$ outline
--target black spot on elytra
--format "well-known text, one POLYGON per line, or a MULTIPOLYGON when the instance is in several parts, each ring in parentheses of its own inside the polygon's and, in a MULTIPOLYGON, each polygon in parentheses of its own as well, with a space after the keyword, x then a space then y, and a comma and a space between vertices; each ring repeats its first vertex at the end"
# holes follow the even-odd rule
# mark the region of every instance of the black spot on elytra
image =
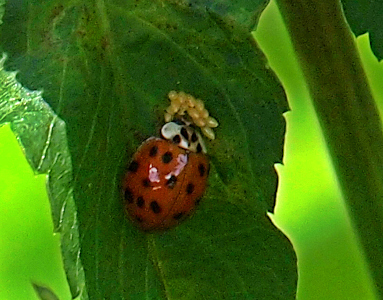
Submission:
POLYGON ((196 147, 197 153, 203 152, 202 151, 202 147, 200 143, 198 143, 197 148, 196 147))
POLYGON ((204 176, 206 172, 206 168, 204 164, 203 165, 202 163, 198 165, 198 170, 201 177, 202 177, 204 176))
POLYGON ((189 194, 193 193, 195 187, 194 184, 190 183, 187 185, 186 191, 188 195, 189 194))
POLYGON ((178 220, 179 220, 186 214, 184 212, 181 212, 177 213, 173 215, 173 219, 178 220))
POLYGON ((144 221, 143 218, 137 215, 135 215, 135 220, 140 223, 142 223, 144 221))
POLYGON ((157 146, 153 146, 150 150, 149 152, 149 156, 151 157, 155 157, 156 156, 158 152, 158 148, 157 146))
POLYGON ((125 200, 129 201, 127 202, 129 203, 133 203, 133 195, 130 189, 128 188, 126 188, 124 194, 125 200))
POLYGON ((173 175, 167 180, 166 184, 168 188, 173 189, 177 181, 177 177, 173 175))
POLYGON ((168 151, 167 153, 166 151, 166 153, 162 155, 162 162, 166 164, 170 163, 172 161, 173 157, 172 153, 168 151))
POLYGON ((191 140, 193 143, 197 141, 198 139, 198 137, 196 133, 194 131, 191 137, 191 140))
POLYGON ((150 182, 148 178, 145 178, 142 182, 143 186, 146 187, 150 187, 150 182))
POLYGON ((189 139, 189 135, 186 129, 186 128, 183 127, 180 132, 183 137, 187 140, 189 139))
POLYGON ((139 165, 137 161, 132 161, 128 168, 128 171, 133 172, 137 172, 137 171, 139 167, 139 165))
POLYGON ((140 208, 142 208, 145 204, 145 202, 142 196, 139 196, 136 201, 137 206, 140 208))
POLYGON ((172 143, 179 144, 181 141, 181 137, 179 135, 175 135, 172 140, 174 142, 172 143))
POLYGON ((150 205, 151 210, 156 214, 160 213, 161 212, 161 208, 158 203, 158 202, 154 200, 154 201, 151 202, 150 205))

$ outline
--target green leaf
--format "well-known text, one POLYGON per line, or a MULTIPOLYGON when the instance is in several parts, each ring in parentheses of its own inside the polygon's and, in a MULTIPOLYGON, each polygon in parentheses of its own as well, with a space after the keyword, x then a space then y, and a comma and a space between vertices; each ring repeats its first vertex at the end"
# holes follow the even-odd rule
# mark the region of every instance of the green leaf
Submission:
POLYGON ((378 60, 383 60, 383 30, 381 25, 383 21, 383 1, 353 0, 342 0, 343 8, 345 15, 350 26, 355 35, 358 36, 367 32, 369 33, 371 48, 378 60))
MULTIPOLYGON (((250 34, 251 20, 257 13, 242 14, 228 2, 225 11, 198 1, 115 1, 111 2, 91 1, 8 1, 1 35, 2 49, 9 54, 8 68, 19 70, 20 81, 31 89, 44 89, 44 98, 66 125, 68 146, 73 169, 73 179, 65 181, 61 178, 72 174, 70 165, 51 182, 57 188, 51 193, 55 225, 64 232, 70 228, 58 227, 62 223, 72 224, 70 230, 79 231, 80 257, 85 270, 86 287, 91 299, 111 298, 136 299, 199 299, 294 299, 297 279, 295 254, 289 241, 268 219, 266 212, 273 210, 277 183, 274 163, 281 162, 285 124, 282 114, 287 108, 284 91, 267 65, 250 34), (156 135, 163 122, 163 111, 169 103, 165 96, 171 90, 182 90, 204 100, 209 111, 220 123, 215 140, 207 145, 212 167, 208 191, 195 215, 177 228, 165 232, 148 234, 141 232, 125 218, 119 185, 126 165, 140 143, 149 136, 156 135), (70 195, 72 190, 78 213, 56 201, 57 196, 70 195), (68 221, 55 213, 68 211, 79 219, 68 221)), ((46 151, 53 151, 57 144, 67 142, 64 135, 55 140, 48 130, 42 135, 46 151)), ((40 170, 49 170, 47 155, 24 143, 38 158, 34 166, 40 170)), ((85 282, 68 272, 74 297, 81 290, 85 282)), ((81 266, 79 262, 68 259, 64 263, 70 270, 81 266)), ((63 240, 64 253, 74 248, 63 240)), ((250 12, 259 12, 264 4, 258 4, 250 12)))
POLYGON ((266 6, 269 1, 260 0, 252 1, 246 0, 239 0, 235 1, 225 0, 217 0, 213 1, 209 0, 185 0, 184 3, 199 9, 205 9, 219 16, 223 19, 225 19, 225 22, 230 24, 235 23, 240 24, 245 30, 249 31, 255 30, 259 18, 261 13, 266 6))
POLYGON ((2 23, 2 19, 4 15, 5 10, 4 9, 5 4, 5 0, 0 0, 0 26, 2 23))
POLYGON ((64 122, 54 114, 47 104, 41 99, 41 92, 26 90, 15 79, 16 73, 3 71, 6 58, 4 55, 0 62, 0 124, 10 123, 12 128, 24 150, 27 159, 36 172, 48 174, 47 188, 51 203, 52 215, 55 232, 61 233, 61 243, 66 246, 61 248, 65 270, 67 274, 72 295, 86 293, 83 281, 84 276, 79 256, 79 244, 77 228, 77 218, 71 188, 71 161, 67 145, 64 122))

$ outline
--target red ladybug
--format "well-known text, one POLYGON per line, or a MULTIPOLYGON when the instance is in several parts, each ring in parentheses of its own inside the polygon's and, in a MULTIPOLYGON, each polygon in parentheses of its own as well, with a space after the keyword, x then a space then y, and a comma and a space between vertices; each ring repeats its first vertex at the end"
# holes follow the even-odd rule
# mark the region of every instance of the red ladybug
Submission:
POLYGON ((142 229, 146 231, 162 229, 167 229, 176 225, 193 211, 198 204, 206 188, 209 169, 209 164, 202 138, 196 130, 182 122, 166 122, 161 131, 163 138, 149 138, 140 146, 134 155, 123 180, 124 206, 129 217, 142 229))

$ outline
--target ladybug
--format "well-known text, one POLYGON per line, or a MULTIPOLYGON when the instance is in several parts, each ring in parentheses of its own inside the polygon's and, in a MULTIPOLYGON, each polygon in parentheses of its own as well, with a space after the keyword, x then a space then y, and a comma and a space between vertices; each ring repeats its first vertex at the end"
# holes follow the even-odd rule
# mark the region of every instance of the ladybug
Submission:
POLYGON ((138 224, 140 228, 146 231, 171 228, 176 225, 193 211, 198 204, 205 190, 209 171, 209 162, 205 153, 206 149, 198 132, 193 128, 180 121, 166 123, 161 130, 162 138, 151 137, 142 144, 134 155, 123 182, 125 209, 130 218, 138 224))
POLYGON ((197 128, 209 139, 214 139, 215 135, 212 128, 218 127, 218 122, 210 116, 204 105, 203 101, 183 92, 170 91, 168 95, 171 104, 165 111, 164 117, 166 122, 161 129, 161 138, 152 137, 143 142, 134 155, 123 180, 124 206, 127 215, 144 231, 163 230, 176 226, 192 212, 199 203, 206 188, 209 171, 209 163, 204 142, 197 128))

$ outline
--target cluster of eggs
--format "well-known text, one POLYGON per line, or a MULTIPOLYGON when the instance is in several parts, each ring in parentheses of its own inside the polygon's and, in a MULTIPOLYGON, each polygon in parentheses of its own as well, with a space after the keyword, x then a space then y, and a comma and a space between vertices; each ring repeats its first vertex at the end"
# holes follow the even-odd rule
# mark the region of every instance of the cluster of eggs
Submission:
POLYGON ((201 132, 208 138, 212 140, 216 138, 213 129, 219 125, 216 119, 210 116, 209 113, 205 107, 203 101, 195 98, 191 95, 183 92, 170 91, 168 94, 169 99, 171 103, 165 112, 164 119, 165 117, 165 122, 171 122, 176 115, 183 117, 187 114, 191 118, 191 123, 201 128, 201 132))

